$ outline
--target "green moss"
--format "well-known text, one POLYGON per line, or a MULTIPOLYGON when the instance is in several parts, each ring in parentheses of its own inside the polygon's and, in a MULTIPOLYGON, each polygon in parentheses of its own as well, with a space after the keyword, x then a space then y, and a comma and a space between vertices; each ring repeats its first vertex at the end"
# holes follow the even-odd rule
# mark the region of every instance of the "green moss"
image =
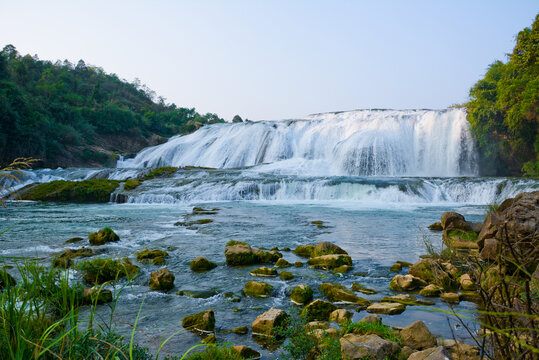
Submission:
POLYGON ((244 242, 233 240, 229 240, 231 241, 227 242, 226 246, 229 247, 227 246, 242 245, 249 245, 245 242, 244 242))
POLYGON ((78 264, 76 268, 83 273, 83 277, 86 282, 90 284, 102 284, 106 282, 126 277, 131 279, 137 276, 140 268, 133 264, 127 259, 123 259, 123 261, 111 259, 94 259, 96 260, 86 261, 78 264))
POLYGON ((301 285, 296 286, 292 291, 291 290, 290 297, 291 301, 297 304, 306 304, 313 300, 313 291, 311 287, 307 285, 301 285))
POLYGON ((458 230, 450 230, 447 234, 449 238, 458 238, 464 241, 475 242, 477 242, 478 238, 478 234, 472 231, 468 231, 460 230, 456 229, 458 230))
POLYGON ((292 273, 287 271, 282 271, 279 275, 280 279, 285 281, 293 279, 294 277, 292 273))
POLYGON ((255 269, 250 271, 249 274, 253 276, 268 277, 274 277, 278 275, 277 270, 276 270, 272 268, 265 267, 261 267, 257 269, 255 269))
POLYGON ((318 299, 312 302, 305 306, 300 315, 305 318, 306 321, 328 321, 330 313, 337 309, 337 307, 331 303, 323 300, 318 299))
POLYGON ((136 258, 139 262, 146 263, 151 263, 155 265, 163 265, 165 262, 165 258, 168 257, 168 252, 157 249, 151 250, 150 251, 147 247, 146 249, 140 252, 135 253, 136 257, 136 258))
POLYGON ((179 170, 178 169, 177 167, 160 167, 151 171, 142 178, 144 180, 150 180, 156 178, 170 177, 179 170))
POLYGON ((101 179, 90 179, 92 180, 74 181, 68 181, 60 180, 47 183, 39 184, 23 192, 20 199, 27 200, 66 202, 91 203, 98 203, 109 202, 111 193, 118 187, 119 181, 115 180, 101 179))
POLYGON ((250 281, 245 284, 244 289, 243 291, 246 296, 257 297, 269 297, 270 294, 273 288, 272 286, 264 282, 260 282, 250 281))
POLYGON ((91 245, 100 246, 98 245, 103 245, 109 242, 112 242, 119 241, 119 236, 109 227, 105 227, 97 232, 89 234, 89 241, 91 245))
POLYGON ((298 246, 293 252, 295 254, 299 256, 304 257, 310 258, 314 250, 315 246, 313 245, 300 245, 302 246, 298 246))
POLYGON ((60 253, 53 256, 52 263, 52 267, 59 267, 64 268, 71 267, 73 263, 72 259, 79 257, 90 257, 96 254, 92 249, 83 247, 79 249, 67 249, 60 253))
POLYGON ((232 348, 225 346, 220 345, 218 346, 207 346, 204 351, 200 352, 193 352, 189 354, 186 358, 186 360, 244 360, 245 358, 236 353, 232 348))
POLYGON ((361 322, 355 323, 347 323, 342 326, 342 330, 343 334, 353 333, 355 334, 364 335, 375 334, 386 340, 392 341, 397 343, 401 343, 402 341, 400 337, 396 335, 396 332, 388 326, 381 323, 361 322))
POLYGON ((308 264, 315 268, 327 270, 334 269, 344 265, 352 266, 352 260, 350 256, 341 254, 335 255, 325 255, 312 258, 308 260, 308 264))
POLYGON ((123 189, 127 191, 133 190, 141 184, 141 181, 137 180, 130 179, 125 181, 123 189))

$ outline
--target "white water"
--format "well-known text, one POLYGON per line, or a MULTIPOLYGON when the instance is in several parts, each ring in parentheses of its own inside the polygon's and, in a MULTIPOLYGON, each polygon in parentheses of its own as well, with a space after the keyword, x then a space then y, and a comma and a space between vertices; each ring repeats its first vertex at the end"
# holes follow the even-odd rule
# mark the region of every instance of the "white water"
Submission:
POLYGON ((255 166, 260 165, 260 171, 273 173, 320 176, 413 176, 446 177, 477 175, 477 161, 464 110, 455 109, 442 111, 426 110, 363 110, 312 115, 302 120, 253 122, 249 123, 219 124, 204 127, 190 135, 173 137, 167 143, 141 151, 135 158, 117 162, 119 168, 139 168, 165 166, 195 166, 225 169, 255 166))

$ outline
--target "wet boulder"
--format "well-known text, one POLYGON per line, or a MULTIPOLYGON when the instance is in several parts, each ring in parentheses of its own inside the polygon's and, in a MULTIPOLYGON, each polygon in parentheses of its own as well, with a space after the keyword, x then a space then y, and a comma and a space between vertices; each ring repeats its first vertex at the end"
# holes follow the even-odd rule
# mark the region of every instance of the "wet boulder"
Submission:
POLYGON ((291 291, 290 296, 291 301, 299 305, 303 305, 309 303, 313 298, 313 291, 310 286, 302 284, 297 286, 291 291))
POLYGON ((292 252, 298 256, 302 257, 309 258, 312 256, 315 246, 313 245, 303 245, 299 246, 292 252))
POLYGON ((445 302, 451 304, 457 304, 460 302, 460 298, 458 294, 450 292, 445 292, 447 293, 443 293, 440 295, 440 299, 445 302))
POLYGON ((370 304, 370 301, 357 296, 351 291, 347 289, 343 286, 339 284, 329 283, 324 283, 320 285, 320 290, 329 301, 334 302, 340 302, 353 304, 360 305, 366 305, 370 304))
POLYGON ((281 273, 279 275, 280 279, 286 281, 290 280, 294 278, 294 276, 291 272, 285 271, 281 271, 281 273))
POLYGON ((372 295, 377 293, 377 291, 373 289, 367 288, 361 284, 357 282, 354 281, 351 288, 354 291, 362 293, 368 295, 372 295))
POLYGON ((305 306, 301 313, 301 315, 305 317, 306 321, 328 321, 330 314, 338 308, 335 305, 329 302, 319 299, 312 302, 305 306))
POLYGON ((191 331, 203 333, 210 333, 215 331, 215 316, 213 310, 207 310, 204 312, 190 315, 182 319, 182 327, 183 327, 191 331))
POLYGON ((442 227, 444 230, 449 229, 462 229, 471 230, 468 225, 463 215, 460 214, 455 212, 444 212, 441 217, 441 223, 442 227))
POLYGON ((233 347, 231 348, 234 352, 240 356, 245 359, 260 359, 261 355, 259 352, 251 348, 244 345, 239 345, 235 346, 231 346, 233 347))
POLYGON ((311 258, 307 262, 311 267, 319 269, 327 270, 331 270, 339 267, 345 265, 352 266, 352 260, 350 256, 341 254, 332 254, 328 255, 324 255, 311 258))
POLYGON ((443 226, 442 226, 441 222, 436 222, 428 226, 428 230, 429 229, 433 231, 441 231, 443 230, 443 226))
POLYGON ((202 256, 195 258, 190 264, 190 269, 195 272, 204 272, 209 271, 217 267, 217 264, 209 260, 202 256))
MULTIPOLYGON (((427 283, 437 284, 445 289, 451 289, 455 285, 452 277, 446 270, 446 268, 440 261, 433 259, 421 259, 410 267, 408 274, 421 279, 427 283)), ((449 266, 447 268, 449 271, 449 266)))
POLYGON ((279 258, 275 264, 275 267, 284 268, 289 267, 293 264, 291 264, 286 260, 282 258, 279 258))
POLYGON ((344 274, 349 272, 354 268, 351 266, 347 265, 343 265, 334 269, 333 272, 335 274, 344 274))
POLYGON ((400 331, 400 336, 402 340, 402 345, 408 346, 412 348, 417 350, 421 350, 433 347, 437 345, 436 338, 429 330, 425 324, 421 321, 417 320, 400 331))
POLYGON ((443 289, 439 286, 434 284, 430 284, 420 290, 420 295, 426 297, 439 297, 443 289))
POLYGON ((226 263, 230 266, 244 266, 256 264, 259 260, 252 247, 244 242, 240 242, 231 240, 227 244, 225 250, 226 263))
POLYGON ((175 278, 174 274, 167 269, 164 268, 157 271, 151 272, 150 277, 150 281, 149 285, 152 290, 157 290, 168 291, 174 287, 174 282, 175 278))
POLYGON ((259 249, 253 247, 253 250, 256 256, 257 260, 258 263, 269 264, 275 264, 278 260, 282 258, 282 253, 278 252, 279 251, 271 250, 266 252, 259 249))
POLYGON ((79 249, 67 249, 59 253, 54 255, 52 261, 52 266, 54 267, 67 268, 73 266, 73 259, 80 257, 84 258, 93 256, 97 253, 90 248, 83 247, 79 249))
POLYGON ((132 279, 136 277, 140 270, 138 266, 132 264, 129 259, 124 258, 123 261, 116 259, 110 259, 98 258, 100 259, 89 260, 76 264, 75 268, 81 272, 85 281, 90 284, 102 284, 106 282, 119 280, 126 277, 132 279))
POLYGON ((89 239, 90 245, 98 246, 103 245, 110 242, 115 242, 120 240, 120 238, 110 227, 106 227, 94 233, 89 234, 89 239))
POLYGON ((338 246, 332 243, 328 242, 320 242, 315 246, 311 255, 311 257, 316 257, 326 255, 341 254, 348 255, 348 253, 344 250, 338 246))
POLYGON ((277 330, 282 327, 288 322, 289 316, 285 311, 272 307, 271 309, 258 316, 251 325, 253 334, 256 335, 270 337, 278 336, 277 330))
POLYGON ((264 282, 252 281, 250 281, 245 284, 243 291, 246 296, 256 297, 263 298, 269 297, 273 288, 271 285, 264 282))

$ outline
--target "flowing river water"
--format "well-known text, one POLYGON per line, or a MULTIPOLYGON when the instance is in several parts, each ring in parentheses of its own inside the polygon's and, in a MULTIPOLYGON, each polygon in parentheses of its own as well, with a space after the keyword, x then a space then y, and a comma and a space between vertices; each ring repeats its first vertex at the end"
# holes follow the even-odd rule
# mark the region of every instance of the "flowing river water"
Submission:
MULTIPOLYGON (((89 233, 109 225, 120 235, 121 241, 100 247, 100 257, 128 257, 145 248, 166 250, 170 254, 165 266, 176 275, 175 289, 168 293, 151 291, 147 285, 150 273, 161 267, 141 264, 141 274, 130 286, 123 288, 112 322, 119 333, 128 334, 144 299, 136 341, 155 349, 155 342, 180 330, 182 317, 212 308, 216 316, 218 341, 253 346, 269 359, 277 354, 261 348, 250 336, 227 333, 222 330, 249 325, 259 314, 273 306, 286 310, 291 309, 288 293, 294 286, 304 283, 312 286, 316 298, 323 298, 317 287, 324 282, 338 282, 348 287, 355 281, 380 292, 374 295, 360 295, 372 301, 395 293, 387 286, 394 275, 388 268, 397 260, 416 262, 425 251, 423 240, 428 237, 436 247, 442 246, 441 234, 426 229, 446 211, 458 211, 470 221, 483 221, 487 205, 539 187, 538 180, 515 178, 478 178, 477 158, 463 110, 427 111, 362 110, 350 112, 314 115, 301 120, 211 125, 190 135, 171 138, 167 143, 141 151, 135 158, 120 161, 115 169, 44 169, 24 172, 21 185, 60 179, 79 180, 94 178, 124 179, 137 177, 158 166, 196 166, 216 169, 191 168, 177 171, 172 177, 148 180, 129 192, 119 188, 107 204, 78 204, 22 202, 0 212, 1 227, 9 231, 0 235, 0 255, 4 257, 36 257, 48 264, 54 254, 68 247, 81 247, 87 243, 64 245, 67 239, 77 236, 86 238, 89 233), (243 241, 260 248, 289 248, 326 241, 339 245, 349 253, 354 263, 354 271, 340 276, 307 267, 286 269, 294 274, 294 280, 283 281, 278 278, 263 278, 275 288, 268 299, 241 297, 241 302, 229 302, 222 294, 230 291, 240 296, 244 283, 253 279, 247 271, 257 267, 232 268, 225 265, 224 248, 229 240, 243 241), (192 217, 188 220, 211 218, 213 222, 192 227, 176 226, 196 206, 219 209, 216 214, 192 217), (207 273, 198 274, 190 271, 189 262, 197 256, 204 256, 220 266, 207 273), (203 298, 175 295, 178 290, 198 292, 203 298), (326 227, 320 228, 310 222, 321 219, 326 227)), ((444 313, 410 305, 402 315, 382 316, 387 325, 405 326, 417 319, 423 320, 434 334, 467 339, 467 333, 444 313)), ((180 332, 164 348, 169 354, 180 354, 201 339, 190 332, 180 332)), ((290 262, 306 260, 284 251, 283 257, 290 262)), ((474 304, 463 302, 457 308, 463 311, 475 309, 474 304)), ((103 322, 108 322, 106 306, 99 311, 103 322)), ((438 298, 434 308, 449 309, 438 298)), ((356 322, 367 313, 363 311, 353 315, 356 322)))

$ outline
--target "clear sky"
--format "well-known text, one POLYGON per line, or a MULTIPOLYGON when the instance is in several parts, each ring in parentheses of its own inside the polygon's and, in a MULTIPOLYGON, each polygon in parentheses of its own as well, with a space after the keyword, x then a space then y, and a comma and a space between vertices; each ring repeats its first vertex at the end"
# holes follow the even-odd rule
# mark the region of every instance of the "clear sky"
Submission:
POLYGON ((430 1, 397 0, 393 1, 281 0, 208 1, 138 0, 46 1, 0 0, 0 47, 13 43, 22 54, 38 54, 41 59, 77 61, 81 59, 129 81, 138 78, 158 94, 180 106, 195 107, 202 112, 214 112, 229 120, 235 113, 253 120, 292 118, 312 113, 363 108, 441 108, 466 101, 470 86, 483 75, 488 65, 496 59, 505 60, 505 54, 511 52, 517 32, 531 24, 539 9, 538 0, 430 1))

